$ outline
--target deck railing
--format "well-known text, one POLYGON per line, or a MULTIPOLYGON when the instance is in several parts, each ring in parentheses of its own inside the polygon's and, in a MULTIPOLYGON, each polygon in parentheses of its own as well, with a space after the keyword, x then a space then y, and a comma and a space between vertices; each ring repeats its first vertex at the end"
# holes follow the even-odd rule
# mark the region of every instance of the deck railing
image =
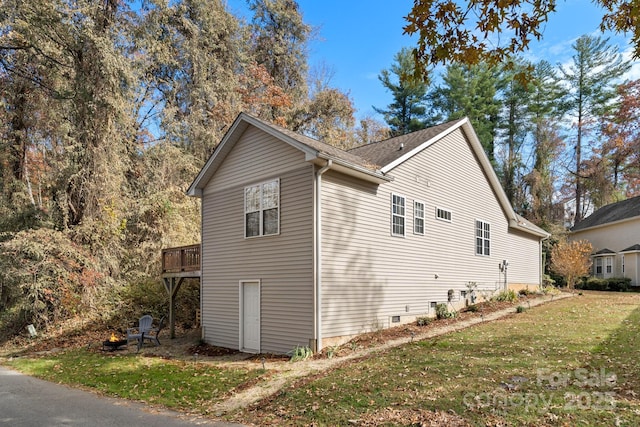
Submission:
POLYGON ((194 245, 162 249, 162 273, 173 273, 195 271, 199 271, 201 267, 200 264, 200 244, 194 245))

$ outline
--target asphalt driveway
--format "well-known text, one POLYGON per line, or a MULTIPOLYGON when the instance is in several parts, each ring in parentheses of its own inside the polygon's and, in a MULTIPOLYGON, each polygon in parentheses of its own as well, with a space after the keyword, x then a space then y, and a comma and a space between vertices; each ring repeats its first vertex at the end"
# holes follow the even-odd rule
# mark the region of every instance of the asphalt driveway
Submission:
POLYGON ((0 366, 0 426, 24 427, 61 426, 93 426, 97 427, 126 426, 213 426, 217 427, 236 426, 238 424, 219 423, 198 419, 173 412, 155 409, 139 403, 99 396, 95 394, 40 380, 0 366))

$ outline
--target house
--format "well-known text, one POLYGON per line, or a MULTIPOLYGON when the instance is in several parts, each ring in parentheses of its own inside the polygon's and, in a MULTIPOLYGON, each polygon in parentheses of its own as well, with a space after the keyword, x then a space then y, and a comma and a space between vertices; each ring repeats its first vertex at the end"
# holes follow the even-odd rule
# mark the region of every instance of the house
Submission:
POLYGON ((640 196, 638 196, 601 207, 576 225, 571 230, 571 240, 588 240, 592 245, 594 250, 593 259, 593 275, 600 278, 621 277, 630 277, 632 286, 640 286, 640 196))
POLYGON ((406 135, 357 148, 347 152, 241 113, 189 188, 188 195, 202 198, 201 317, 204 340, 212 344, 252 352, 286 353, 296 346, 308 346, 317 351, 363 332, 411 321, 417 316, 434 315, 437 303, 462 304, 473 294, 477 299, 510 286, 538 286, 541 282, 541 242, 548 234, 515 214, 467 118, 454 121, 406 135))

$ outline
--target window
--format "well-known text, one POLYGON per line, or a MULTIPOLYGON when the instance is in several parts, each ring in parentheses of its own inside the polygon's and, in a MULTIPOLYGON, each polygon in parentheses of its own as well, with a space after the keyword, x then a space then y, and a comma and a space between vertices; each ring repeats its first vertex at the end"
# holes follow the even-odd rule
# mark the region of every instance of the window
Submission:
POLYGON ((405 198, 396 194, 392 194, 392 235, 397 236, 405 236, 405 198))
POLYGON ((279 233, 279 179, 270 181, 251 186, 245 187, 245 237, 254 237, 259 236, 274 235, 279 233))
POLYGON ((451 211, 440 208, 436 208, 436 218, 444 221, 451 222, 452 218, 452 214, 451 211))
POLYGON ((607 257, 605 258, 606 268, 606 274, 610 274, 612 273, 613 259, 612 257, 607 257))
POLYGON ((425 214, 424 203, 416 201, 414 201, 414 234, 418 234, 423 235, 425 231, 424 232, 425 226, 425 214))
POLYGON ((601 278, 603 277, 603 261, 601 257, 597 257, 595 260, 595 276, 601 278))
POLYGON ((625 272, 625 256, 623 253, 621 256, 621 269, 623 276, 625 272))
POLYGON ((480 220, 476 220, 476 255, 490 256, 490 223, 480 220))

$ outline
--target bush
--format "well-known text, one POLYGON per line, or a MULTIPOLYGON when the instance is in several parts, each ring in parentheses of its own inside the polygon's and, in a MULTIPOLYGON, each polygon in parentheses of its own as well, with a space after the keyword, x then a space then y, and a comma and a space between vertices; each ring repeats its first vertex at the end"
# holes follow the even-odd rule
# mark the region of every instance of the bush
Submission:
POLYGON ((311 358, 313 355, 313 351, 307 346, 303 347, 297 346, 289 353, 291 353, 291 357, 290 361, 295 362, 305 360, 311 358))
POLYGON ((608 284, 609 290, 613 291, 624 292, 628 291, 631 284, 631 278, 621 277, 623 278, 612 278, 608 279, 608 284))
POLYGON ((508 290, 506 291, 502 291, 498 294, 493 297, 492 300, 500 302, 513 302, 517 301, 518 297, 514 290, 508 290))
POLYGON ((429 317, 418 317, 416 320, 417 327, 418 326, 428 326, 431 320, 429 317))
POLYGON ((518 292, 518 295, 527 296, 528 296, 534 293, 527 287, 522 289, 521 288, 518 292))
POLYGON ((611 291, 624 292, 629 290, 631 279, 623 277, 621 278, 615 278, 603 279, 592 277, 588 277, 581 282, 576 285, 576 289, 586 290, 607 291, 611 291))
POLYGON ((446 303, 441 303, 436 305, 436 318, 439 319, 453 318, 456 317, 457 313, 455 311, 451 312, 449 312, 448 308, 446 303))
POLYGON ((518 307, 517 305, 516 312, 518 313, 522 313, 526 311, 526 308, 523 306, 519 305, 518 307))

